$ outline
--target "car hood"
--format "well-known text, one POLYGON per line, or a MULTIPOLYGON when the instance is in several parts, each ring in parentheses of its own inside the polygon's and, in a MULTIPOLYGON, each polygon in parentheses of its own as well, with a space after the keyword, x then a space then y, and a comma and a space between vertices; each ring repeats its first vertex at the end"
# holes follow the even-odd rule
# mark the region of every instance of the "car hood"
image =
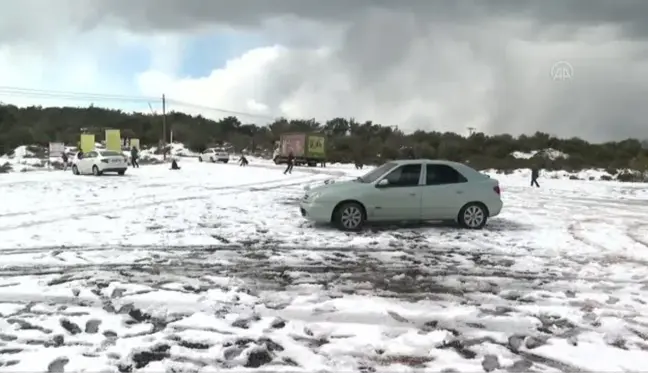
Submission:
POLYGON ((332 180, 326 182, 322 185, 308 189, 308 193, 328 193, 335 192, 343 190, 355 189, 356 188, 361 187, 366 184, 351 180, 343 181, 336 181, 332 180))

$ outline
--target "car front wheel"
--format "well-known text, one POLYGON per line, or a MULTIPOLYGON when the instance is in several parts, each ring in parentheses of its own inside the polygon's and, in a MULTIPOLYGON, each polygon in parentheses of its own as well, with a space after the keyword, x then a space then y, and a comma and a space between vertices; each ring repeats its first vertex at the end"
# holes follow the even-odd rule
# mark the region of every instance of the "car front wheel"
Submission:
POLYGON ((360 204, 353 202, 349 202, 341 205, 335 210, 334 217, 334 222, 339 229, 346 231, 357 231, 363 228, 366 218, 364 208, 360 204))
POLYGON ((458 218, 458 223, 463 227, 471 229, 480 229, 484 227, 487 221, 488 213, 484 205, 479 203, 469 203, 462 208, 459 213, 458 218))
POLYGON ((92 171, 94 176, 100 176, 101 174, 101 172, 97 166, 96 165, 92 167, 92 171))

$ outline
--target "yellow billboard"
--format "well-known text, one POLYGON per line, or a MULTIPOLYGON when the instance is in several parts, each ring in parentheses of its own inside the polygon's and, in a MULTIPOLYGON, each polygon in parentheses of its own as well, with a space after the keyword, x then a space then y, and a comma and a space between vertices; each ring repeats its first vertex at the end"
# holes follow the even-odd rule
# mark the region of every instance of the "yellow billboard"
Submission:
POLYGON ((140 143, 139 139, 135 138, 131 138, 130 141, 130 146, 131 148, 134 147, 138 149, 140 149, 140 143))
POLYGON ((92 151, 95 149, 95 138, 94 134, 82 134, 80 138, 80 142, 81 150, 85 153, 92 151))
POLYGON ((106 149, 112 151, 121 152, 121 143, 120 130, 116 129, 113 129, 109 130, 105 130, 106 149))

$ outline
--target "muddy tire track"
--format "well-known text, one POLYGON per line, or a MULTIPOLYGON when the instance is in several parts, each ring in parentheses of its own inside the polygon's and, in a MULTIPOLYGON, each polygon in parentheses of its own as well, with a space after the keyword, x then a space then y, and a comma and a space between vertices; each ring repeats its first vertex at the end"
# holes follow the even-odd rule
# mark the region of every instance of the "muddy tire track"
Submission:
MULTIPOLYGON (((243 192, 261 192, 299 185, 310 182, 317 181, 322 176, 312 176, 298 179, 294 179, 290 182, 283 182, 276 185, 267 185, 271 182, 264 183, 258 183, 242 184, 235 187, 230 186, 226 187, 200 188, 201 190, 216 191, 224 191, 221 193, 202 193, 198 194, 152 201, 123 206, 113 206, 109 209, 104 209, 89 211, 84 213, 53 217, 14 225, 0 227, 0 232, 32 227, 56 222, 72 220, 83 217, 114 212, 117 209, 121 211, 137 209, 154 206, 180 202, 204 199, 216 196, 228 195, 243 192)), ((277 184, 277 180, 271 183, 277 184)))
POLYGON ((302 273, 308 276, 313 283, 330 283, 334 279, 347 282, 358 283, 382 284, 386 286, 404 274, 416 277, 416 282, 401 291, 407 293, 423 287, 431 281, 436 284, 436 279, 444 279, 450 276, 461 277, 465 279, 477 279, 481 282, 491 279, 513 283, 520 280, 529 281, 568 282, 575 281, 599 283, 603 281, 611 283, 626 284, 645 284, 646 280, 619 280, 572 275, 566 271, 572 268, 562 268, 561 273, 551 274, 547 268, 540 268, 536 271, 528 270, 519 270, 505 267, 498 261, 480 261, 478 266, 468 269, 450 261, 425 261, 417 258, 410 261, 405 259, 389 263, 376 258, 367 257, 347 258, 330 258, 324 262, 310 262, 305 258, 301 263, 289 264, 280 264, 258 255, 239 256, 234 263, 221 263, 215 262, 207 256, 200 255, 191 257, 148 259, 140 263, 129 262, 117 263, 52 264, 33 266, 6 266, 0 269, 0 278, 59 275, 65 278, 82 275, 92 276, 98 272, 121 273, 130 277, 138 274, 146 276, 163 274, 196 278, 204 276, 224 275, 249 280, 281 281, 289 273, 302 273))

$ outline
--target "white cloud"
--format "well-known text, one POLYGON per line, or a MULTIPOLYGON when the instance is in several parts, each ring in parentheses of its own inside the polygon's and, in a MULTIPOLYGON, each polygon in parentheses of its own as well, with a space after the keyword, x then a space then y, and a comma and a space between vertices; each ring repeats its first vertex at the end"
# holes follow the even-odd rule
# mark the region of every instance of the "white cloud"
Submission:
MULTIPOLYGON (((271 46, 251 50, 239 57, 229 61, 221 68, 214 69, 208 76, 197 78, 183 78, 158 70, 152 69, 138 75, 137 80, 141 93, 148 96, 160 96, 165 93, 169 98, 199 106, 221 108, 232 111, 249 112, 256 114, 270 114, 267 110, 267 105, 262 100, 266 75, 269 67, 289 50, 280 46, 271 46)), ((169 109, 204 114, 209 117, 220 116, 218 112, 207 110, 201 110, 178 104, 171 103, 169 109)))
MULTIPOLYGON (((319 2, 295 4, 287 0, 268 7, 262 3, 209 2, 202 5, 178 6, 169 1, 164 8, 150 1, 137 2, 103 1, 96 8, 78 0, 62 0, 55 6, 43 0, 25 0, 0 16, 0 78, 3 84, 35 88, 159 96, 164 92, 169 98, 193 104, 185 107, 171 101, 169 108, 218 117, 218 111, 198 108, 202 106, 273 116, 329 118, 344 116, 412 129, 465 131, 468 126, 489 132, 529 133, 539 130, 565 136, 583 136, 597 140, 641 135, 644 131, 648 107, 643 101, 648 87, 648 67, 643 63, 646 49, 637 13, 627 9, 615 15, 617 24, 627 26, 624 31, 605 22, 604 8, 569 6, 569 9, 526 2, 465 3, 462 7, 447 6, 448 2, 416 2, 404 7, 397 2, 368 1, 361 7, 333 0, 325 7, 319 2), (190 32, 210 26, 261 33, 268 45, 245 52, 201 77, 187 77, 179 73, 190 32), (126 48, 137 48, 151 52, 152 59, 146 71, 117 71, 130 61, 116 59, 107 66, 104 60, 126 48), (558 61, 566 61, 574 66, 574 78, 568 82, 555 82, 550 77, 551 66, 558 61), (505 6, 517 5, 516 13, 503 12, 505 6), (578 10, 578 17, 567 14, 567 10, 578 10)), ((263 118, 249 117, 244 121, 265 122, 263 118)))

